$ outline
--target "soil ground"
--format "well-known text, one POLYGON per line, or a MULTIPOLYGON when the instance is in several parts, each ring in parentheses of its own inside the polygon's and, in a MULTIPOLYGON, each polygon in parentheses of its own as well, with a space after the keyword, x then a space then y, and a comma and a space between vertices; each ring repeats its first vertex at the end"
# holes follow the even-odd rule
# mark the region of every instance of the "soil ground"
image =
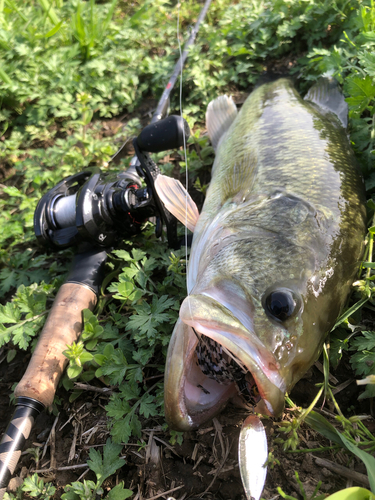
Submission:
MULTIPOLYGON (((246 500, 238 468, 238 439, 241 426, 248 413, 229 405, 221 414, 197 431, 185 433, 182 445, 170 445, 170 435, 162 429, 163 420, 155 418, 143 422, 142 446, 135 439, 123 447, 122 456, 126 461, 124 466, 104 483, 104 492, 123 480, 126 488, 134 490, 134 499, 141 500, 159 498, 222 500, 246 500)), ((16 486, 28 474, 38 471, 38 475, 46 481, 52 481, 57 488, 55 497, 60 498, 65 485, 83 478, 95 480, 95 476, 86 465, 90 448, 101 449, 109 435, 104 407, 108 400, 108 394, 92 391, 89 386, 73 404, 68 403, 69 394, 61 388, 56 395, 62 400, 58 416, 45 412, 39 415, 16 470, 11 486, 16 486), (42 450, 37 464, 26 449, 38 447, 42 450)), ((278 422, 264 419, 269 449, 273 453, 274 463, 269 466, 263 497, 267 500, 279 498, 277 487, 281 487, 284 492, 298 499, 302 498, 295 474, 297 470, 308 499, 321 480, 320 493, 332 493, 349 485, 367 486, 364 465, 354 457, 337 450, 308 453, 292 453, 282 451, 281 445, 274 443, 275 438, 280 436, 278 422), (343 475, 352 471, 360 472, 360 480, 355 483, 343 475), (328 467, 316 463, 317 458, 328 460, 328 467), (342 467, 340 474, 330 469, 336 464, 342 467)), ((348 416, 355 414, 369 415, 364 423, 372 433, 375 429, 375 421, 370 415, 369 401, 357 402, 358 389, 351 376, 350 368, 344 360, 335 374, 337 387, 346 382, 352 381, 336 395, 342 411, 350 407, 348 416)), ((0 366, 1 391, 0 398, 0 432, 4 431, 14 408, 8 403, 12 385, 19 380, 27 364, 29 355, 20 354, 8 366, 4 359, 0 366)), ((291 399, 298 405, 306 406, 313 398, 317 390, 315 384, 323 379, 321 372, 314 366, 303 380, 299 382, 291 394, 291 399)), ((329 442, 304 425, 299 433, 299 450, 329 446, 329 442)), ((325 417, 334 423, 332 408, 326 406, 322 411, 325 417)), ((282 419, 292 419, 292 411, 286 410, 282 419)))

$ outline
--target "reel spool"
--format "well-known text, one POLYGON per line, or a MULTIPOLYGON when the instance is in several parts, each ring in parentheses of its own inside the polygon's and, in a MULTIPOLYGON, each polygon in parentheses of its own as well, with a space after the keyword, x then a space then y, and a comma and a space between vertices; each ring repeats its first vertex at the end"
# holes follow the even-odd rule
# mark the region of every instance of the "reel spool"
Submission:
POLYGON ((101 247, 111 246, 119 237, 129 236, 139 233, 144 222, 151 217, 156 217, 156 235, 160 237, 163 223, 166 227, 169 247, 178 247, 176 219, 166 209, 156 193, 154 182, 160 171, 158 167, 150 157, 149 152, 154 153, 179 148, 190 135, 190 131, 186 121, 181 116, 171 115, 163 120, 149 125, 134 139, 133 143, 139 162, 136 167, 131 167, 121 174, 103 173, 97 168, 89 169, 64 179, 42 197, 37 206, 34 216, 34 228, 37 238, 42 244, 59 248, 65 248, 85 242, 101 247), (146 187, 142 187, 142 180, 146 183, 146 187))

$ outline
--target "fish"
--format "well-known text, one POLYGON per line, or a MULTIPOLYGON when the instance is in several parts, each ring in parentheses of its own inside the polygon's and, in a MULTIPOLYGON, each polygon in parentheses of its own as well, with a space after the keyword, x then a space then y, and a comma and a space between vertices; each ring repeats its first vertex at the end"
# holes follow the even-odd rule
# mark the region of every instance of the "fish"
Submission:
POLYGON ((158 176, 155 187, 166 208, 194 232, 187 272, 187 295, 182 303, 168 349, 164 385, 165 416, 170 428, 181 431, 196 429, 219 413, 230 402, 262 414, 277 417, 283 412, 285 396, 318 358, 325 340, 346 302, 363 253, 366 219, 364 183, 347 135, 347 105, 336 81, 325 77, 311 87, 303 100, 288 77, 257 85, 239 111, 230 96, 220 96, 208 105, 206 116, 207 131, 215 152, 211 179, 201 213, 181 183, 166 176, 158 176))

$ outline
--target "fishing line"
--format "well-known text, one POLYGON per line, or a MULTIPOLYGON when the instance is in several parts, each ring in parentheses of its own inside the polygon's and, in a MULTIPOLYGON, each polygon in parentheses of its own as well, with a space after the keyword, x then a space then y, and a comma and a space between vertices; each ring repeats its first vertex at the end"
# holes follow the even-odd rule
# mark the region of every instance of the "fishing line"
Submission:
MULTIPOLYGON (((188 165, 187 152, 185 130, 183 127, 183 142, 185 165, 185 187, 186 191, 185 198, 185 247, 186 273, 186 284, 187 296, 191 295, 190 294, 190 290, 188 288, 188 266, 189 262, 188 253, 188 243, 187 245, 188 237, 187 221, 188 199, 188 190, 189 186, 188 169, 188 165)), ((180 58, 182 58, 182 53, 180 39, 180 32, 179 28, 180 20, 180 10, 181 2, 178 2, 177 17, 177 39, 179 50, 180 58)), ((182 96, 183 72, 183 67, 181 63, 180 72, 180 82, 179 97, 180 115, 183 119, 182 96)), ((193 327, 192 329, 198 339, 198 342, 202 340, 202 335, 199 335, 193 327)), ((189 306, 190 318, 193 319, 190 301, 188 302, 189 306)))
MULTIPOLYGON (((188 255, 187 236, 188 238, 187 219, 188 199, 187 195, 188 191, 188 169, 187 150, 186 143, 185 128, 183 128, 183 142, 185 165, 185 187, 186 191, 185 198, 185 248, 186 270, 186 283, 187 293, 189 296, 188 284, 187 279, 188 255)), ((180 40, 180 33, 179 29, 180 19, 180 8, 181 4, 179 1, 178 5, 177 16, 177 39, 180 57, 182 60, 182 52, 180 40)), ((179 97, 180 113, 181 119, 183 118, 182 99, 183 68, 181 64, 180 73, 180 82, 179 97)))
MULTIPOLYGON (((186 189, 185 200, 185 248, 186 270, 186 282, 187 296, 191 295, 188 287, 188 247, 187 243, 188 231, 187 226, 188 194, 189 183, 187 151, 185 131, 183 127, 183 142, 185 165, 185 185, 186 189)), ((180 8, 181 4, 179 1, 177 8, 177 24, 176 33, 180 57, 182 60, 182 53, 180 39, 180 8)), ((232 359, 235 364, 237 363, 243 373, 247 373, 247 371, 243 364, 228 350, 224 346, 219 345, 227 356, 228 359, 232 359)), ((180 71, 180 84, 179 97, 180 113, 181 119, 183 118, 182 95, 183 71, 183 67, 181 64, 180 71)), ((198 345, 201 341, 208 349, 209 346, 204 337, 204 335, 200 334, 192 327, 194 333, 198 340, 198 345)), ((190 301, 189 302, 190 319, 193 320, 190 301)), ((201 387, 205 391, 205 388, 201 387)))

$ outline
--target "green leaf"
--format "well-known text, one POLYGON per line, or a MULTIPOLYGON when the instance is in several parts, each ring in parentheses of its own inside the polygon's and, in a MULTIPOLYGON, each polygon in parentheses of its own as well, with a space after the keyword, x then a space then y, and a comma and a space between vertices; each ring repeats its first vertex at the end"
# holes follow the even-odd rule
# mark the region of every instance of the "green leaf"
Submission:
POLYGON ((45 484, 43 480, 38 478, 37 474, 33 474, 33 476, 25 478, 22 487, 22 491, 26 492, 32 497, 41 497, 46 500, 53 496, 56 491, 56 489, 53 485, 49 483, 45 484))
POLYGON ((132 255, 134 260, 137 261, 142 260, 145 256, 146 258, 146 253, 140 249, 134 248, 132 251, 132 255))
POLYGON ((115 420, 120 421, 125 415, 131 411, 131 408, 128 402, 120 397, 117 393, 116 395, 112 396, 110 401, 106 408, 107 413, 109 417, 111 417, 115 420))
POLYGON ((364 268, 368 268, 372 269, 375 268, 375 263, 373 262, 363 262, 362 265, 364 268))
POLYGON ((146 394, 148 395, 143 396, 140 403, 139 412, 147 418, 150 416, 154 416, 158 414, 158 411, 154 402, 154 396, 150 394, 146 394))
POLYGON ((367 350, 371 350, 375 348, 375 332, 373 331, 361 331, 360 335, 357 336, 352 340, 350 350, 356 350, 354 351, 362 350, 360 351, 367 350))
POLYGON ((22 327, 18 328, 12 332, 13 334, 13 342, 21 348, 21 349, 26 350, 32 337, 34 336, 36 332, 28 325, 23 325, 22 327))
POLYGON ((137 416, 133 413, 129 413, 120 421, 115 422, 111 430, 112 437, 116 442, 120 442, 127 443, 132 435, 140 438, 141 434, 142 426, 137 416))
POLYGON ((375 94, 375 86, 371 78, 367 74, 365 77, 357 76, 353 76, 346 79, 345 84, 345 90, 349 93, 350 97, 346 99, 351 109, 361 113, 369 104, 374 98, 375 94))
POLYGON ((141 366, 133 365, 134 366, 130 369, 129 369, 126 375, 126 379, 129 383, 130 385, 135 384, 142 381, 144 377, 144 374, 141 366))
POLYGON ((83 364, 92 360, 93 359, 93 355, 90 353, 86 351, 81 354, 80 359, 81 363, 83 364))
POLYGON ((45 38, 49 38, 56 34, 60 29, 64 21, 62 19, 60 22, 56 24, 53 28, 44 35, 45 38))
POLYGON ((15 357, 17 353, 18 352, 14 349, 10 349, 7 354, 7 363, 9 364, 15 357))
POLYGON ((338 318, 334 326, 331 331, 332 331, 336 328, 347 319, 355 312, 363 306, 368 300, 368 298, 363 298, 365 299, 362 299, 352 306, 344 313, 338 318))
POLYGON ((360 487, 351 487, 337 492, 327 497, 326 500, 375 500, 375 496, 368 490, 364 488, 360 487))
POLYGON ((45 11, 47 15, 53 24, 55 24, 55 25, 59 23, 59 21, 55 11, 51 4, 50 5, 49 0, 39 0, 39 2, 42 7, 45 11))
POLYGON ((4 326, 0 324, 0 347, 9 342, 11 335, 11 333, 10 329, 5 328, 4 326))
POLYGON ((8 302, 5 306, 1 305, 0 306, 0 323, 4 323, 7 324, 12 323, 16 323, 20 322, 21 314, 17 306, 12 302, 8 302))
POLYGON ((93 492, 96 491, 96 484, 92 481, 86 481, 85 479, 83 483, 77 481, 72 483, 72 484, 65 487, 65 493, 61 496, 62 500, 91 500, 93 497, 93 492))
POLYGON ((69 365, 67 369, 67 374, 70 379, 73 379, 79 376, 83 369, 83 367, 75 365, 69 365))
POLYGON ((122 259, 126 261, 131 261, 133 260, 130 254, 125 250, 113 250, 113 252, 112 253, 118 257, 120 259, 122 259))
POLYGON ((375 396, 375 384, 367 384, 367 385, 364 391, 359 395, 358 400, 361 400, 369 398, 374 398, 375 396))
POLYGON ((5 186, 2 188, 4 192, 10 196, 15 197, 21 197, 21 199, 23 195, 22 194, 15 186, 5 186))
POLYGON ((17 273, 13 270, 6 268, 5 268, 0 271, 0 292, 1 296, 4 296, 11 288, 16 286, 16 281, 17 273))
POLYGON ((138 384, 135 384, 125 383, 120 386, 121 395, 127 400, 138 399, 140 394, 140 388, 138 384))
POLYGON ((89 454, 90 458, 87 462, 90 469, 95 472, 99 485, 101 485, 105 479, 116 472, 120 468, 125 464, 125 460, 118 457, 122 449, 122 445, 115 444, 108 438, 103 449, 103 458, 101 453, 93 448, 91 449, 89 454))
POLYGON ((133 330, 135 333, 135 338, 141 338, 145 335, 152 346, 155 341, 155 335, 157 331, 157 326, 164 322, 170 321, 170 313, 163 312, 174 306, 175 300, 172 298, 168 298, 167 294, 160 297, 153 296, 151 305, 144 301, 140 306, 136 305, 135 308, 138 314, 131 317, 126 327, 126 330, 133 330))
MULTIPOLYGON (((11 79, 8 75, 1 66, 0 68, 0 80, 1 80, 6 84, 11 85, 13 83, 11 79)), ((0 64, 2 64, 1 62, 0 60, 0 64)))
POLYGON ((123 380, 129 367, 127 360, 123 353, 120 349, 116 349, 101 365, 103 374, 109 376, 112 385, 120 384, 123 380))
POLYGON ((134 289, 134 285, 130 282, 122 282, 120 283, 119 283, 117 288, 118 290, 118 294, 114 295, 114 298, 125 300, 129 300, 130 297, 134 289))
POLYGON ((112 488, 106 497, 107 500, 124 500, 129 497, 133 495, 133 491, 128 489, 124 489, 124 485, 122 481, 121 483, 112 488))

